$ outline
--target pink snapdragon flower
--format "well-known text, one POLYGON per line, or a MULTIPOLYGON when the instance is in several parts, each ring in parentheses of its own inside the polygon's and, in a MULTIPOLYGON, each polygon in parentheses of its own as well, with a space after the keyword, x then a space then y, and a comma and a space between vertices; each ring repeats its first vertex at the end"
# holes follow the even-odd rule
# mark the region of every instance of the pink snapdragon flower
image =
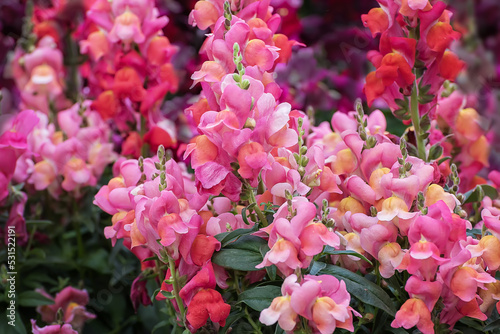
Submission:
POLYGON ((108 34, 108 38, 111 43, 116 43, 121 40, 127 50, 132 42, 139 44, 145 43, 147 41, 169 22, 165 16, 158 18, 158 12, 154 5, 154 1, 148 0, 142 0, 138 1, 132 0, 120 0, 109 4, 104 1, 96 1, 87 14, 88 18, 105 30, 108 34))
POLYGON ((31 321, 32 327, 32 333, 35 334, 78 334, 78 332, 72 328, 71 324, 67 324, 59 325, 60 324, 46 326, 44 327, 40 327, 36 325, 36 320, 32 319, 31 321))
POLYGON ((56 316, 59 309, 62 309, 63 315, 63 320, 66 324, 70 324, 75 330, 81 330, 84 324, 87 320, 95 318, 94 314, 87 312, 85 307, 89 301, 89 297, 86 290, 79 290, 72 287, 67 287, 56 294, 55 299, 42 290, 38 291, 40 293, 49 298, 54 300, 54 304, 41 306, 37 307, 37 311, 42 315, 42 320, 48 323, 56 322, 56 316))
POLYGON ((185 154, 185 158, 191 155, 200 192, 215 195, 221 193, 236 201, 241 190, 241 184, 233 174, 231 164, 238 162, 240 175, 249 181, 252 186, 256 186, 259 172, 270 168, 271 162, 268 155, 273 149, 294 146, 297 142, 297 132, 289 125, 291 106, 287 103, 279 103, 280 90, 274 82, 272 71, 277 61, 285 61, 275 44, 273 37, 279 22, 279 15, 269 16, 268 4, 259 2, 248 3, 236 6, 227 27, 224 22, 222 3, 207 1, 199 1, 190 15, 191 22, 204 28, 213 27, 213 34, 209 35, 201 49, 209 58, 192 77, 194 84, 200 82, 208 106, 201 116, 192 114, 196 108, 188 108, 187 112, 199 119, 197 128, 201 135, 190 144, 185 154), (233 75, 238 63, 238 78, 233 75), (214 15, 220 15, 216 20, 214 15))
POLYGON ((25 54, 18 50, 13 62, 13 69, 17 86, 21 93, 21 99, 25 108, 32 108, 41 111, 47 115, 49 112, 49 104, 53 103, 57 106, 65 106, 67 102, 63 94, 65 73, 63 67, 63 59, 62 52, 58 50, 54 41, 49 35, 40 40, 37 46, 33 52, 25 54))
MULTIPOLYGON (((9 184, 11 180, 16 174, 17 166, 21 166, 18 162, 19 159, 25 159, 31 156, 32 153, 28 143, 30 135, 40 120, 32 110, 25 110, 14 116, 1 120, 5 122, 0 130, 0 153, 4 160, 0 167, 0 204, 9 194, 9 184)), ((18 180, 23 182, 27 175, 23 175, 22 180, 18 180)))
POLYGON ((352 323, 353 318, 352 313, 359 316, 360 315, 349 306, 350 300, 350 296, 345 287, 345 283, 336 279, 335 277, 327 275, 314 276, 310 275, 306 275, 300 285, 297 281, 297 276, 294 273, 286 278, 282 286, 282 296, 274 299, 270 307, 262 311, 259 320, 266 325, 270 325, 278 321, 281 328, 288 332, 292 332, 299 320, 299 315, 307 319, 312 329, 322 334, 331 333, 337 328, 343 328, 352 331, 354 330, 352 323))
POLYGON ((292 202, 291 210, 296 213, 291 217, 286 213, 289 209, 286 203, 282 205, 275 215, 275 219, 272 224, 262 230, 269 234, 268 244, 271 249, 266 254, 262 263, 256 267, 259 268, 275 264, 284 275, 289 275, 294 272, 297 268, 304 268, 308 266, 313 256, 320 253, 325 245, 337 247, 341 244, 338 236, 321 223, 313 220, 316 216, 316 207, 304 197, 296 197, 292 202))
POLYGON ((408 329, 416 326, 422 333, 427 334, 434 334, 434 325, 431 319, 431 315, 429 310, 425 304, 421 299, 415 298, 411 298, 406 301, 401 308, 396 314, 395 320, 390 324, 394 328, 402 327, 408 329))

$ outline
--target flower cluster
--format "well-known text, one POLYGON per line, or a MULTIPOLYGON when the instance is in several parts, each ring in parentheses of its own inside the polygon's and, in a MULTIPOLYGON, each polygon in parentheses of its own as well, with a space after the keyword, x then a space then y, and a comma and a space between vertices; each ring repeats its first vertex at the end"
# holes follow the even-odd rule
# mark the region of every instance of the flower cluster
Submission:
POLYGON ((437 1, 432 4, 428 1, 408 1, 401 3, 394 1, 379 1, 380 8, 371 9, 368 14, 362 16, 363 24, 369 28, 373 35, 381 34, 379 51, 369 52, 368 57, 377 70, 369 73, 366 79, 365 92, 369 106, 377 98, 382 98, 392 110, 400 110, 402 105, 398 101, 405 101, 405 97, 410 95, 414 85, 418 85, 418 89, 421 93, 421 104, 420 113, 423 114, 429 110, 429 102, 433 101, 437 92, 445 80, 453 81, 465 65, 454 53, 448 50, 452 41, 460 38, 460 33, 454 31, 450 24, 451 12, 447 10, 445 2, 437 1))
POLYGON ((285 280, 282 287, 282 296, 274 299, 270 307, 262 311, 260 317, 260 321, 266 325, 270 325, 278 321, 281 328, 288 332, 292 333, 299 320, 298 315, 307 319, 313 331, 323 334, 332 333, 338 328, 343 328, 352 332, 354 329, 352 322, 353 318, 353 314, 360 315, 349 306, 350 300, 350 296, 346 289, 344 282, 339 280, 332 276, 326 275, 313 276, 309 275, 304 276, 303 280, 299 283, 296 275, 290 275, 285 280))
POLYGON ((14 78, 21 97, 21 109, 33 109, 48 114, 53 110, 59 110, 68 106, 69 102, 64 95, 65 83, 65 70, 63 66, 63 54, 50 34, 41 38, 31 52, 26 52, 21 48, 17 48, 12 65, 12 69, 14 78))
MULTIPOLYGON (((455 86, 451 85, 447 89, 443 89, 439 92, 438 99, 438 105, 436 108, 436 119, 432 120, 430 129, 431 135, 429 139, 430 144, 441 144, 443 147, 443 157, 448 156, 453 157, 456 164, 460 166, 459 174, 460 180, 460 191, 466 192, 472 189, 479 184, 485 184, 487 179, 478 175, 485 167, 489 167, 489 163, 488 159, 490 154, 491 138, 492 131, 487 131, 485 119, 476 111, 476 103, 469 101, 466 96, 458 91, 455 86)), ((448 160, 439 165, 443 175, 448 176, 451 172, 448 160)))
MULTIPOLYGON (((187 307, 186 321, 189 328, 196 330, 205 324, 210 315, 211 320, 222 325, 229 313, 229 305, 225 304, 219 292, 215 290, 216 282, 222 287, 226 286, 222 268, 216 272, 210 260, 215 250, 220 250, 220 242, 212 236, 221 232, 220 218, 205 215, 208 195, 198 195, 194 184, 184 166, 171 159, 166 160, 164 149, 160 147, 158 159, 131 160, 119 161, 115 164, 116 175, 107 186, 103 186, 96 195, 95 204, 108 213, 113 215, 113 225, 105 228, 105 235, 115 243, 117 239, 123 239, 125 245, 142 261, 154 255, 169 265, 162 286, 162 291, 168 293, 173 290, 180 298, 175 300, 175 306, 178 311, 187 307), (183 276, 187 282, 181 290, 177 281, 183 276)), ((225 211, 231 209, 230 203, 219 203, 214 205, 222 218, 225 211)), ((227 225, 235 229, 243 225, 234 218, 232 222, 223 222, 225 232, 227 225)), ((142 262, 142 270, 155 265, 153 261, 142 262)), ((162 293, 155 297, 159 300, 165 299, 162 293)), ((146 299, 145 305, 150 301, 146 299)))
POLYGON ((195 84, 201 82, 203 95, 198 102, 187 110, 200 133, 187 148, 186 156, 191 156, 191 164, 195 171, 197 186, 200 192, 213 195, 223 194, 234 202, 239 199, 242 183, 232 172, 235 162, 239 165, 238 172, 251 186, 256 186, 259 172, 270 167, 267 156, 271 150, 295 145, 297 141, 296 132, 289 126, 291 107, 288 103, 278 103, 282 91, 274 81, 272 73, 277 63, 286 62, 290 56, 291 48, 294 43, 284 35, 275 33, 280 21, 279 14, 272 14, 266 2, 253 2, 245 6, 226 3, 223 9, 222 2, 198 1, 190 17, 193 23, 202 29, 211 28, 213 33, 206 40, 202 49, 209 59, 202 66, 192 77, 195 84))
MULTIPOLYGON (((10 59, 10 73, 19 93, 19 105, 15 108, 16 91, 6 95, 7 114, 0 116, 0 207, 1 235, 10 246, 14 232, 19 249, 8 248, 9 263, 0 267, 0 283, 17 272, 29 278, 20 282, 19 315, 36 300, 38 316, 30 321, 33 333, 80 333, 88 319, 85 331, 128 331, 125 326, 134 326, 134 331, 183 328, 186 332, 285 333, 382 332, 415 329, 425 334, 458 331, 471 324, 495 329, 500 297, 500 177, 491 154, 495 135, 481 115, 484 102, 460 87, 465 64, 454 44, 467 29, 451 25, 452 12, 439 0, 378 0, 380 8, 348 10, 361 23, 369 29, 357 30, 340 24, 344 37, 310 36, 347 20, 334 11, 321 18, 302 17, 301 0, 201 0, 179 5, 174 0, 157 5, 154 0, 92 0, 83 2, 28 3, 22 35, 10 59), (85 307, 90 303, 87 291, 68 287, 76 282, 97 294, 96 312, 114 313, 100 302, 98 283, 104 282, 108 288, 131 283, 128 308, 106 325, 85 307), (364 54, 345 47, 350 38, 359 52, 373 45, 380 34, 378 49, 366 55, 374 67, 362 88, 364 54), (166 14, 185 20, 197 33, 176 37, 183 29, 169 23, 166 14), (138 325, 145 306, 154 304, 158 314, 148 314, 158 322, 138 325), (183 86, 182 74, 188 72, 197 90, 185 94, 183 86), (43 265, 48 273, 37 277, 26 272, 43 265), (95 206, 109 216, 103 233, 96 233, 105 218, 95 206), (119 320, 133 311, 139 315, 126 321, 119 320), (67 13, 75 11, 80 18, 72 21, 67 13), (333 116, 322 111, 338 107, 333 116), (333 50, 334 41, 340 43, 341 50, 333 50), (198 56, 190 51, 201 44, 198 56), (352 102, 364 92, 367 104, 361 99, 352 102), (309 47, 292 39, 312 43, 309 47)), ((340 1, 330 0, 317 5, 316 12, 340 1)), ((112 302, 124 304, 121 296, 113 293, 112 302)))
POLYGON ((93 106, 106 121, 112 119, 118 136, 115 140, 120 144, 122 155, 139 158, 143 144, 148 144, 154 152, 160 144, 169 147, 175 147, 177 143, 175 124, 161 113, 159 108, 166 94, 176 92, 178 87, 178 79, 171 61, 172 57, 177 53, 177 47, 171 44, 168 38, 162 35, 162 29, 168 22, 168 17, 160 16, 153 0, 134 1, 124 0, 111 2, 105 1, 97 1, 90 7, 80 33, 86 37, 80 41, 81 53, 88 55, 88 60, 81 68, 82 76, 88 80, 88 91, 95 99, 93 106))
POLYGON ((12 195, 12 201, 8 220, 5 226, 5 237, 7 240, 7 229, 11 226, 15 226, 18 242, 22 245, 26 243, 28 238, 26 231, 24 215, 24 209, 27 199, 27 195, 18 189, 14 188, 14 184, 21 183, 27 178, 21 167, 17 168, 18 164, 21 166, 25 165, 25 157, 31 157, 32 153, 28 144, 28 138, 37 124, 39 120, 32 110, 26 110, 8 119, 4 119, 5 128, 0 130, 0 152, 4 160, 0 172, 0 205, 8 204, 10 195, 12 195))
POLYGON ((29 139, 32 154, 34 154, 34 166, 30 156, 19 164, 26 169, 18 171, 26 173, 25 181, 34 186, 35 190, 40 191, 47 189, 54 197, 59 197, 62 191, 71 192, 78 198, 83 187, 96 185, 106 166, 116 159, 113 149, 113 144, 109 142, 110 138, 110 129, 98 113, 90 108, 91 102, 85 101, 76 104, 68 109, 59 111, 57 115, 57 124, 60 130, 56 130, 55 124, 50 122, 47 116, 42 114, 38 115, 40 120, 29 139))

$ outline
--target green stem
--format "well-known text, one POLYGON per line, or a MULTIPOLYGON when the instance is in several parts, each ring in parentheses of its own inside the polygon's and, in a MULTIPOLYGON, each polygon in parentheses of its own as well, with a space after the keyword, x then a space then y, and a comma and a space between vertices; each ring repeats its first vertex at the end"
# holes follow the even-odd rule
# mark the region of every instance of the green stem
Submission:
POLYGON ((261 210, 256 200, 255 195, 253 191, 253 189, 247 182, 247 188, 249 196, 249 200, 250 204, 255 203, 254 209, 261 222, 263 227, 264 227, 268 226, 268 222, 267 219, 261 210))
POLYGON ((67 58, 66 64, 69 68, 69 72, 67 80, 67 95, 73 102, 77 102, 79 92, 80 92, 78 76, 78 46, 76 42, 72 37, 70 32, 65 36, 66 50, 66 54, 67 58))
POLYGON ((25 258, 27 258, 31 249, 32 244, 34 237, 35 234, 37 230, 37 226, 35 225, 32 230, 32 232, 29 238, 25 253, 25 258))
MULTIPOLYGON (((82 238, 80 221, 79 219, 72 218, 73 227, 76 233, 77 241, 78 253, 80 260, 84 260, 84 251, 83 240, 82 238)), ((74 214, 75 216, 78 211, 78 206, 76 200, 73 200, 73 216, 74 214)))
POLYGON ((181 298, 179 294, 180 290, 180 288, 176 271, 175 262, 169 255, 168 257, 168 262, 171 275, 172 279, 173 293, 175 297, 176 302, 178 306, 179 311, 181 320, 185 328, 185 310, 182 299, 181 298))
POLYGON ((256 331, 253 333, 262 334, 261 329, 260 331, 260 326, 257 325, 253 320, 249 313, 247 308, 245 308, 245 311, 246 317, 252 327, 252 328, 256 331))
POLYGON ((416 140, 418 156, 421 160, 427 161, 425 146, 424 140, 421 133, 420 122, 420 118, 418 104, 418 85, 415 80, 414 86, 412 90, 411 97, 411 111, 410 109, 411 116, 411 120, 413 124, 416 140))

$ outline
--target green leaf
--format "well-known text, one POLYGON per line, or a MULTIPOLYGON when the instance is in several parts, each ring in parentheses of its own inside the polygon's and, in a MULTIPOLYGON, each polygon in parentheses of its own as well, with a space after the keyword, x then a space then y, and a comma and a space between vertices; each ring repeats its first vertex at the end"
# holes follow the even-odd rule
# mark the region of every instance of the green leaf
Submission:
POLYGON ((407 142, 407 146, 408 154, 413 156, 417 156, 418 154, 417 148, 412 144, 407 142))
POLYGON ((480 198, 482 194, 481 193, 491 198, 491 199, 495 199, 498 197, 498 193, 496 189, 490 185, 482 184, 483 185, 478 185, 472 190, 471 190, 464 194, 464 204, 469 203, 477 202, 482 200, 482 198, 480 198))
POLYGON ((26 220, 26 224, 35 225, 48 225, 53 224, 53 222, 49 220, 26 220))
POLYGON ((154 256, 148 257, 142 260, 142 262, 153 261, 159 260, 158 255, 155 254, 154 256))
POLYGON ((235 230, 227 234, 220 240, 222 248, 223 247, 224 247, 239 237, 248 234, 250 234, 258 230, 258 226, 256 223, 252 228, 248 229, 243 228, 235 230))
MULTIPOLYGON (((22 334, 26 334, 27 332, 21 316, 21 313, 18 311, 16 311, 15 329, 17 333, 22 334)), ((11 327, 10 324, 9 327, 11 327)))
POLYGON ((322 270, 326 267, 326 263, 318 261, 313 261, 311 267, 310 265, 309 273, 312 275, 316 275, 322 270))
POLYGON ((150 299, 151 299, 152 302, 155 302, 153 301, 157 298, 156 297, 161 290, 160 288, 157 288, 153 293, 150 299))
POLYGON ((234 242, 226 246, 228 247, 225 248, 240 249, 253 251, 259 253, 262 245, 267 245, 267 241, 259 237, 250 235, 243 235, 243 236, 239 238, 234 242))
POLYGON ((371 265, 373 265, 373 263, 371 261, 361 254, 351 250, 336 250, 332 247, 327 245, 323 251, 324 254, 335 255, 349 255, 357 257, 367 262, 371 265))
POLYGON ((270 279, 274 281, 275 280, 276 280, 277 269, 276 265, 270 265, 272 266, 265 267, 267 273, 270 279))
POLYGON ((44 260, 46 258, 46 254, 44 250, 40 248, 34 248, 29 251, 29 256, 31 257, 35 257, 44 260))
POLYGON ((477 236, 482 234, 482 230, 480 229, 468 229, 466 232, 467 236, 470 236, 476 238, 474 237, 478 237, 477 236))
MULTIPOLYGON (((421 130, 425 131, 429 131, 429 130, 431 126, 430 118, 428 114, 425 114, 420 120, 420 124, 421 130)), ((427 102, 422 103, 422 102, 420 103, 424 104, 427 102)))
POLYGON ((42 282, 43 283, 48 283, 51 285, 56 285, 57 283, 58 282, 45 273, 42 273, 38 272, 36 273, 32 273, 24 277, 24 281, 27 286, 34 289, 43 286, 42 282))
POLYGON ((407 98, 403 99, 395 99, 395 103, 400 107, 403 109, 407 109, 409 105, 407 98))
POLYGON ((439 165, 448 160, 451 160, 451 157, 447 156, 445 157, 444 157, 437 161, 438 166, 439 165))
POLYGON ((17 304, 21 306, 30 307, 37 307, 35 306, 54 304, 54 300, 48 298, 35 291, 27 291, 20 293, 17 298, 17 304))
POLYGON ((271 285, 264 286, 259 286, 243 291, 239 296, 238 300, 253 309, 260 312, 266 308, 270 306, 274 298, 281 296, 281 288, 277 286, 271 285))
POLYGON ((214 236, 220 243, 230 232, 223 232, 221 233, 220 233, 214 236))
POLYGON ((161 294, 166 298, 169 299, 173 299, 176 297, 169 291, 167 291, 161 290, 161 294))
POLYGON ((261 269, 254 268, 264 260, 261 254, 257 252, 241 249, 231 249, 227 248, 221 250, 213 255, 212 262, 225 268, 229 269, 245 271, 256 271, 261 269))
POLYGON ((240 310, 236 310, 238 311, 232 311, 229 315, 226 320, 226 323, 223 329, 222 328, 222 333, 228 333, 232 331, 232 327, 231 326, 237 321, 243 318, 244 318, 245 314, 240 310))
POLYGON ((365 303, 381 309, 392 316, 397 312, 393 302, 387 293, 379 286, 368 280, 362 276, 354 273, 344 268, 337 266, 327 264, 324 268, 319 271, 317 275, 331 275, 345 282, 348 292, 353 296, 365 303))
MULTIPOLYGON (((418 98, 418 102, 421 104, 426 104, 433 101, 435 97, 435 95, 431 95, 428 94, 424 95, 420 95, 418 98)), ((428 131, 428 128, 427 130, 424 131, 428 131)))
POLYGON ((151 332, 152 334, 159 329, 164 327, 170 324, 170 321, 168 320, 164 320, 160 322, 154 326, 151 332))
POLYGON ((460 319, 458 323, 460 324, 464 324, 468 329, 474 329, 482 333, 484 333, 484 327, 481 322, 476 319, 471 318, 467 317, 463 317, 465 318, 460 319))
POLYGON ((0 321, 0 333, 13 333, 26 334, 26 329, 23 323, 23 320, 19 311, 14 309, 11 315, 11 310, 7 309, 8 306, 5 306, 6 310, 5 312, 1 314, 0 321))
MULTIPOLYGON (((424 86, 420 86, 419 89, 419 94, 426 94, 430 91, 431 85, 426 85, 424 86)), ((420 63, 424 63, 420 60, 419 61, 420 63)), ((422 65, 425 67, 425 64, 422 65)))
POLYGON ((407 331, 402 328, 387 328, 388 331, 395 334, 408 334, 408 331, 407 331))
POLYGON ((242 217, 243 221, 246 225, 250 225, 250 224, 247 217, 247 209, 250 212, 256 205, 256 203, 253 203, 242 209, 242 217))
POLYGON ((243 235, 233 242, 228 244, 213 256, 212 261, 214 263, 229 269, 248 271, 255 271, 260 270, 254 267, 259 264, 264 260, 260 250, 263 245, 267 245, 267 242, 262 238, 250 235, 243 235))
POLYGON ((500 319, 498 319, 490 323, 484 327, 484 331, 490 331, 495 330, 500 328, 500 319))
POLYGON ((276 328, 274 334, 285 334, 285 332, 277 323, 276 328))
POLYGON ((92 252, 84 258, 83 265, 88 268, 92 269, 99 273, 103 274, 107 274, 111 272, 111 269, 108 262, 109 253, 105 250, 101 248, 92 252))
POLYGON ((436 160, 441 157, 441 156, 443 152, 443 147, 439 144, 434 144, 436 145, 432 145, 429 151, 429 161, 433 161, 436 160))

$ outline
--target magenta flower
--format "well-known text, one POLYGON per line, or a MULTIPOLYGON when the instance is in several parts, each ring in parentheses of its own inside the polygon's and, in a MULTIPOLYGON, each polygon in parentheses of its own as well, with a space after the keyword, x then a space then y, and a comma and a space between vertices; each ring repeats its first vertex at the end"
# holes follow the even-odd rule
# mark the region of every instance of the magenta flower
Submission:
POLYGON ((42 315, 42 320, 48 323, 51 323, 56 321, 57 312, 61 309, 63 313, 63 320, 65 323, 71 325, 65 325, 61 327, 61 331, 65 328, 66 332, 62 332, 60 333, 74 333, 67 330, 72 327, 77 330, 81 330, 86 320, 95 318, 94 314, 87 312, 85 307, 89 301, 89 297, 87 291, 73 288, 68 286, 55 295, 55 299, 42 290, 38 291, 40 293, 46 296, 46 297, 54 300, 54 304, 50 305, 38 306, 37 311, 42 315))
POLYGON ((32 319, 31 321, 32 325, 32 333, 35 334, 78 334, 78 332, 72 328, 71 324, 67 324, 59 325, 60 324, 46 326, 44 327, 40 327, 36 325, 36 320, 32 319))

